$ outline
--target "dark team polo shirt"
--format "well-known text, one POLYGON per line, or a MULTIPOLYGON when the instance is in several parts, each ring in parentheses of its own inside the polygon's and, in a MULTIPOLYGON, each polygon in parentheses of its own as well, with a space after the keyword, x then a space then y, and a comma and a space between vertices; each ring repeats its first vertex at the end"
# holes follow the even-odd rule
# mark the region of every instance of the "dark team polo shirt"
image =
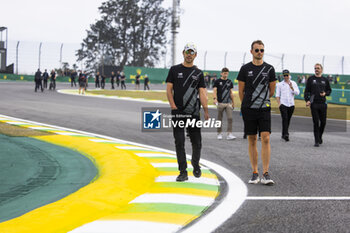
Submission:
POLYGON ((314 76, 309 77, 307 81, 304 93, 304 97, 305 101, 309 101, 313 103, 325 103, 326 101, 326 97, 324 96, 320 96, 320 93, 325 92, 327 97, 328 96, 330 95, 332 90, 331 89, 329 81, 326 77, 322 76, 321 77, 317 77, 313 75, 314 76))
POLYGON ((233 85, 232 81, 228 79, 226 80, 219 78, 221 79, 216 80, 213 86, 217 88, 217 99, 219 103, 231 103, 232 101, 230 94, 233 87, 233 85))
POLYGON ((180 64, 171 67, 168 74, 166 81, 173 84, 173 90, 174 100, 175 104, 179 110, 191 115, 199 116, 200 105, 199 96, 199 88, 205 88, 204 77, 202 71, 195 66, 189 68, 180 64))
POLYGON ((240 70, 238 75, 237 80, 241 81, 245 83, 244 96, 242 104, 242 108, 248 108, 257 109, 270 108, 271 104, 269 96, 270 92, 269 91, 269 86, 270 82, 273 82, 277 80, 276 77, 274 67, 269 64, 265 62, 261 65, 257 66, 251 62, 242 66, 240 70))

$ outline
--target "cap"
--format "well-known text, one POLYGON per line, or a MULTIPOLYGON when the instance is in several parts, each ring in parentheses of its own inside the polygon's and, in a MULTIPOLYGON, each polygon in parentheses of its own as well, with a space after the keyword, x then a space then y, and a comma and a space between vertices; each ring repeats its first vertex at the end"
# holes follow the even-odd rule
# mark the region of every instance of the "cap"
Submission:
POLYGON ((286 69, 282 71, 283 75, 289 75, 289 73, 290 75, 289 70, 286 69))
POLYGON ((146 74, 143 76, 148 77, 148 75, 146 74))
POLYGON ((197 48, 195 44, 191 42, 189 43, 187 43, 184 48, 184 51, 193 50, 196 54, 197 52, 197 48))

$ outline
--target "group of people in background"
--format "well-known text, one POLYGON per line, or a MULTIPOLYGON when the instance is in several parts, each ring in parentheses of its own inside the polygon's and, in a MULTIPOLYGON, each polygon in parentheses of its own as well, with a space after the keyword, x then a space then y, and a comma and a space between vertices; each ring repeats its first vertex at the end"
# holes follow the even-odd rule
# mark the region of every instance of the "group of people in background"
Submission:
POLYGON ((56 88, 56 78, 57 76, 55 70, 52 70, 50 74, 49 75, 46 68, 43 73, 39 70, 41 69, 38 69, 35 74, 34 78, 35 86, 35 91, 36 93, 39 89, 42 92, 46 89, 48 88, 48 81, 50 80, 49 90, 55 90, 56 88))

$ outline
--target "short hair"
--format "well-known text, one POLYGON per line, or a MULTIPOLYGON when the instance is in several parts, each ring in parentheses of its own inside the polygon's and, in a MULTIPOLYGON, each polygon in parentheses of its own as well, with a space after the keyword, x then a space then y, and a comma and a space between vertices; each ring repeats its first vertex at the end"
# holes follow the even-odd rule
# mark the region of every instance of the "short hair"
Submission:
POLYGON ((256 40, 254 41, 253 41, 251 45, 251 49, 253 49, 254 44, 256 44, 263 45, 264 47, 264 43, 260 40, 256 40))
POLYGON ((323 71, 323 67, 322 64, 318 63, 317 63, 313 66, 315 67, 316 66, 320 66, 323 71))
POLYGON ((225 72, 229 72, 229 69, 225 67, 224 68, 223 67, 221 71, 222 73, 225 72))

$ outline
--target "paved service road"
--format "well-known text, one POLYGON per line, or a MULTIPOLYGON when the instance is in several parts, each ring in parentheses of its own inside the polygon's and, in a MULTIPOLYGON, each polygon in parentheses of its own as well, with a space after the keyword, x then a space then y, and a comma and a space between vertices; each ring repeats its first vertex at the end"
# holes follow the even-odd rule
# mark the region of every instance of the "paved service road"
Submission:
MULTIPOLYGON (((272 116, 273 132, 271 136, 272 152, 270 171, 276 185, 271 187, 260 185, 248 185, 248 198, 234 215, 215 231, 218 232, 349 232, 350 226, 350 169, 349 151, 350 147, 350 132, 336 132, 344 130, 344 124, 328 120, 326 128, 329 132, 324 135, 324 144, 317 148, 313 148, 312 120, 307 118, 293 118, 291 128, 295 130, 290 135, 291 141, 287 143, 280 140, 280 115, 272 116)), ((78 96, 65 95, 50 91, 42 93, 34 93, 34 83, 0 82, 0 114, 95 133, 167 149, 174 150, 173 134, 169 132, 157 133, 141 133, 141 107, 156 107, 160 104, 145 103, 78 96)), ((233 172, 245 182, 249 179, 251 175, 249 159, 247 149, 247 140, 242 139, 242 132, 235 132, 238 137, 235 141, 216 140, 216 133, 203 133, 203 148, 202 157, 210 161, 217 163, 233 172)), ((235 129, 242 127, 242 119, 236 111, 234 117, 234 125, 235 129)), ((69 88, 69 84, 58 84, 58 88, 69 88)), ((190 141, 186 146, 190 154, 190 141)))

